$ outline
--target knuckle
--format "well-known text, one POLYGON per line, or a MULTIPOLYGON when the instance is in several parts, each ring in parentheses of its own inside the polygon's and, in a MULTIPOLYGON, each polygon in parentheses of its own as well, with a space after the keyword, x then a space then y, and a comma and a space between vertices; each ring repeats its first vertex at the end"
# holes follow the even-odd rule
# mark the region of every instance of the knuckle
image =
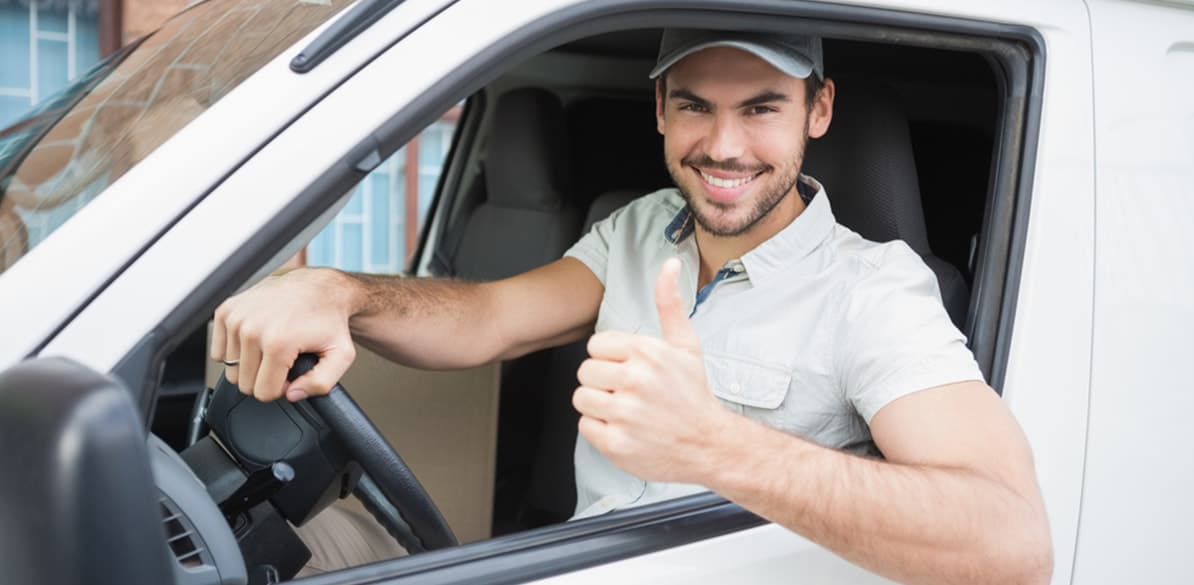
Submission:
POLYGON ((642 359, 652 364, 659 364, 663 358, 663 347, 653 339, 648 338, 641 341, 639 349, 639 354, 642 359))
POLYGON ((596 344, 599 343, 599 337, 602 333, 598 333, 591 336, 588 340, 586 344, 586 351, 588 355, 592 355, 595 352, 596 344))
POLYGON ((237 338, 240 334, 243 321, 240 317, 230 314, 225 317, 224 322, 226 330, 230 340, 237 338))
POLYGON ((262 353, 263 358, 280 361, 284 360, 289 353, 289 345, 285 339, 272 336, 264 336, 260 339, 258 344, 262 353))
POLYGON ((631 365, 625 365, 619 369, 619 373, 617 377, 621 387, 620 389, 627 390, 636 390, 639 388, 641 381, 636 369, 631 365))
POLYGON ((641 390, 649 385, 650 377, 650 372, 641 362, 635 361, 625 366, 623 374, 626 386, 633 390, 641 390))
POLYGON ((633 397, 624 397, 624 399, 617 401, 612 410, 614 415, 618 420, 625 421, 631 421, 636 420, 638 414, 641 410, 641 401, 633 397))
POLYGON ((642 336, 635 336, 630 342, 630 350, 633 356, 642 358, 646 358, 651 350, 650 338, 642 336))
POLYGON ((593 360, 591 359, 585 359, 578 368, 577 373, 577 380, 583 384, 592 374, 593 364, 593 360))
POLYGON ((583 416, 578 419, 577 426, 578 433, 583 436, 596 446, 597 446, 596 439, 592 422, 589 418, 583 416))
POLYGON ((605 436, 605 447, 608 453, 613 457, 617 458, 627 455, 630 451, 629 441, 625 433, 615 430, 605 436))
POLYGON ((261 339, 263 332, 259 325, 242 322, 238 328, 239 336, 243 341, 257 342, 261 339))
POLYGON ((303 387, 305 391, 312 395, 327 395, 335 385, 336 381, 330 381, 322 379, 312 379, 309 383, 304 385, 303 387))

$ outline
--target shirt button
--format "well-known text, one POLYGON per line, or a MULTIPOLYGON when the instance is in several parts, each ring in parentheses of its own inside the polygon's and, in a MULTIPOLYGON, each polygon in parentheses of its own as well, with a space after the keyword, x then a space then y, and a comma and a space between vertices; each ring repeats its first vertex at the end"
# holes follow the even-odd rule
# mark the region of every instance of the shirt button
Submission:
POLYGON ((737 383, 732 383, 729 388, 731 393, 737 395, 741 393, 741 388, 739 384, 737 383))

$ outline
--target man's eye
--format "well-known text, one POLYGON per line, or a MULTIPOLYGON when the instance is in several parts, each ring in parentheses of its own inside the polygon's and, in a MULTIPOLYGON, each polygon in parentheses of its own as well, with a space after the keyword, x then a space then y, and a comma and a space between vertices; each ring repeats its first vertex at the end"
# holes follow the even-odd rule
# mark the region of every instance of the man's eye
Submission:
POLYGON ((761 106, 753 106, 749 108, 748 113, 751 115, 760 115, 772 113, 778 111, 774 108, 769 106, 761 106))
POLYGON ((681 105, 679 109, 682 111, 698 112, 698 113, 708 111, 703 105, 692 103, 687 103, 681 105))

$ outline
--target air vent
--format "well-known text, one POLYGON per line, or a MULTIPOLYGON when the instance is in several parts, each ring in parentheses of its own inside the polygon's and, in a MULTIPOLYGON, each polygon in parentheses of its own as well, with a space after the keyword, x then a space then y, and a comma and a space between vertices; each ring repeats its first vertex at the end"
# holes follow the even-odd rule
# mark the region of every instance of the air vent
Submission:
POLYGON ((200 541, 195 535, 194 527, 169 498, 161 497, 159 501, 168 545, 175 558, 183 567, 192 568, 199 567, 205 564, 201 554, 205 549, 201 547, 200 541))

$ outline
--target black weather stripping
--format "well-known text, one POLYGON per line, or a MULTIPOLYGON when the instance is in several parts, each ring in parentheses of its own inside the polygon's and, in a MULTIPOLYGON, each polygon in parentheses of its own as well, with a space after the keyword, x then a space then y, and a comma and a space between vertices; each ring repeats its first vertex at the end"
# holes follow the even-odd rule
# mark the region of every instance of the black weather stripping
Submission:
POLYGON ((295 73, 307 73, 398 5, 402 4, 404 0, 362 0, 348 12, 329 26, 308 46, 292 59, 290 67, 295 73))

